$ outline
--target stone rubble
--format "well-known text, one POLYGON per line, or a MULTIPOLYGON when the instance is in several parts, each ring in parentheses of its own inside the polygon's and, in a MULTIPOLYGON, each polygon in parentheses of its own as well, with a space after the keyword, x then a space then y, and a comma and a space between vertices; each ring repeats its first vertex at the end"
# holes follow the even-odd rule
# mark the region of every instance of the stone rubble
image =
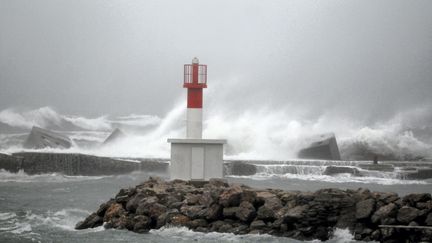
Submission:
POLYGON ((98 210, 76 225, 76 229, 83 229, 97 227, 102 225, 106 228, 125 229, 139 233, 143 233, 169 225, 176 226, 184 226, 199 232, 216 232, 240 234, 266 234, 303 240, 319 239, 323 241, 331 238, 335 228, 348 228, 357 240, 387 242, 432 242, 432 229, 414 229, 382 228, 378 225, 432 226, 432 201, 430 193, 412 194, 401 197, 394 193, 382 192, 372 192, 366 189, 351 190, 331 189, 324 189, 313 192, 287 191, 275 189, 255 189, 244 185, 229 184, 219 178, 208 181, 184 181, 180 180, 164 181, 158 178, 151 178, 134 188, 123 189, 112 199, 101 205, 98 210))

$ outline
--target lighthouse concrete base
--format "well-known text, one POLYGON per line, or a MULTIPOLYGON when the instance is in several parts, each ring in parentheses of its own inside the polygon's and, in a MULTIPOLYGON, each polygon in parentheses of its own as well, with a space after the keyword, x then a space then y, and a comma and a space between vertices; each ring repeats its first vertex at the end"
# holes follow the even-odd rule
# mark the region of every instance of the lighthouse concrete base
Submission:
POLYGON ((207 180, 211 178, 223 178, 223 146, 226 142, 226 140, 212 139, 168 139, 168 142, 171 143, 171 152, 170 175, 170 179, 195 180, 207 180))

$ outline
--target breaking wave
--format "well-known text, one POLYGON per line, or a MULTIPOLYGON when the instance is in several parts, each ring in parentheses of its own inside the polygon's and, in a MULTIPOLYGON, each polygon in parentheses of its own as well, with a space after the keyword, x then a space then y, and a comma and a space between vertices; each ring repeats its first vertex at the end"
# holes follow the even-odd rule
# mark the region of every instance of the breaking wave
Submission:
POLYGON ((110 131, 116 127, 126 126, 143 127, 156 125, 160 123, 160 118, 152 115, 135 115, 115 117, 112 118, 107 115, 91 118, 81 116, 65 115, 59 113, 50 107, 42 107, 38 109, 23 111, 11 108, 0 111, 0 123, 6 124, 10 126, 25 129, 31 129, 31 127, 36 126, 44 128, 64 131, 77 130, 104 131, 110 131))
MULTIPOLYGON (((199 242, 290 242, 297 243, 303 242, 318 243, 323 241, 318 240, 306 241, 301 241, 293 239, 289 239, 282 237, 278 237, 265 234, 236 235, 231 233, 224 233, 212 232, 206 233, 196 232, 189 229, 185 227, 179 227, 169 226, 156 230, 151 230, 150 233, 156 237, 161 237, 161 241, 167 238, 174 239, 178 242, 189 242, 193 239, 199 239, 199 242)), ((354 240, 354 236, 350 233, 348 229, 335 229, 332 238, 325 242, 332 243, 351 243, 358 242, 354 240)))
POLYGON ((16 173, 12 173, 1 168, 0 173, 0 182, 14 182, 23 183, 46 182, 50 182, 54 183, 65 182, 81 181, 92 180, 98 180, 104 178, 103 176, 69 176, 59 173, 44 174, 30 175, 26 174, 25 172, 21 170, 16 173))
MULTIPOLYGON (((225 150, 226 159, 251 159, 282 160, 295 158, 298 150, 307 146, 307 138, 314 135, 332 132, 336 134, 342 158, 346 160, 370 159, 370 154, 379 154, 381 158, 393 160, 414 160, 432 157, 432 108, 424 107, 399 113, 389 120, 377 121, 371 125, 327 113, 315 119, 304 119, 300 114, 281 108, 277 110, 264 107, 240 112, 229 111, 225 108, 212 104, 212 114, 204 114, 204 138, 223 138, 228 140, 225 150)), ((47 149, 43 151, 79 152, 105 156, 138 157, 169 157, 169 145, 166 138, 180 138, 185 136, 185 103, 181 102, 162 118, 152 115, 145 115, 133 114, 129 116, 112 117, 106 116, 90 118, 59 114, 50 107, 45 107, 28 111, 20 111, 13 109, 7 109, 0 112, 0 122, 11 126, 29 129, 34 125, 61 131, 76 141, 76 146, 67 150, 47 149), (128 135, 127 139, 119 140, 107 146, 98 146, 109 134, 115 127, 119 127, 128 135)), ((25 136, 21 135, 2 136, 0 142, 0 149, 5 152, 13 152, 22 151, 21 143, 25 136)))

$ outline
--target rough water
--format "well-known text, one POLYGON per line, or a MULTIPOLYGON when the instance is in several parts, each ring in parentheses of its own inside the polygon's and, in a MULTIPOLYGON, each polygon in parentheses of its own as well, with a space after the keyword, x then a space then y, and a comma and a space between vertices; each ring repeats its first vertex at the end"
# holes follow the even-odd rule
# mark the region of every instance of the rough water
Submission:
MULTIPOLYGON (((27 175, 22 172, 15 174, 4 171, 0 171, 0 242, 145 242, 189 242, 198 240, 202 242, 301 242, 296 240, 282 238, 266 235, 239 235, 215 233, 205 234, 191 231, 185 228, 165 228, 154 230, 147 234, 138 234, 124 230, 106 230, 102 227, 81 231, 74 230, 75 224, 97 209, 99 205, 117 193, 120 188, 133 186, 145 180, 150 176, 159 176, 167 179, 167 175, 161 174, 133 173, 126 175, 98 177, 72 176, 66 176, 59 174, 27 175)), ((370 181, 366 183, 347 179, 341 179, 344 175, 337 176, 333 181, 313 180, 295 174, 282 176, 260 174, 252 177, 227 177, 229 182, 246 184, 251 186, 263 188, 280 188, 286 190, 295 190, 312 191, 322 188, 336 187, 341 188, 351 188, 366 187, 372 190, 381 191, 393 191, 402 195, 414 192, 430 192, 432 188, 432 180, 418 181, 409 181, 401 180, 390 183, 383 183, 370 181)), ((348 231, 343 229, 338 229, 333 238, 328 242, 356 242, 348 231)))
MULTIPOLYGON (((394 170, 388 171, 375 171, 363 168, 364 161, 317 161, 285 160, 294 156, 296 150, 304 145, 301 138, 313 133, 328 132, 336 132, 343 153, 345 144, 351 142, 367 142, 370 147, 396 155, 412 154, 430 158, 432 149, 431 130, 429 123, 430 112, 421 110, 408 116, 400 115, 390 120, 370 126, 345 122, 341 124, 339 118, 321 117, 315 121, 308 121, 295 117, 291 117, 282 112, 268 112, 262 110, 234 115, 227 119, 223 115, 223 109, 206 119, 204 133, 205 137, 220 138, 228 138, 228 143, 225 153, 225 159, 256 159, 248 162, 257 165, 257 174, 250 176, 227 176, 228 182, 241 183, 260 188, 278 188, 286 190, 314 191, 323 188, 368 188, 374 191, 384 191, 395 192, 401 195, 417 192, 432 192, 432 180, 408 179, 404 175, 411 170, 431 167, 430 163, 395 162, 390 164, 394 170), (329 175, 324 172, 328 166, 342 166, 357 171, 359 175, 343 173, 329 175)), ((124 230, 105 230, 102 226, 91 230, 74 231, 75 224, 97 209, 101 203, 112 197, 122 188, 136 185, 154 174, 134 173, 128 175, 91 177, 81 176, 67 176, 59 174, 26 175, 24 172, 12 173, 0 170, 0 242, 189 242, 198 240, 203 242, 300 242, 296 240, 264 235, 239 235, 215 233, 204 234, 191 231, 185 228, 165 228, 151 231, 147 234, 138 234, 124 230)), ((182 137, 184 133, 184 104, 180 104, 168 113, 164 118, 148 115, 134 115, 119 117, 111 117, 105 116, 90 118, 60 114, 48 107, 32 110, 22 111, 11 109, 0 111, 0 153, 10 153, 23 151, 22 144, 33 125, 57 131, 70 137, 75 145, 66 150, 50 149, 38 150, 45 152, 61 152, 80 153, 119 157, 152 157, 168 158, 170 153, 166 138, 182 137), (120 127, 129 135, 127 139, 106 147, 99 146, 115 127, 120 127)), ((330 242, 355 242, 352 235, 346 229, 338 229, 330 242)), ((164 179, 167 175, 159 174, 164 179)))

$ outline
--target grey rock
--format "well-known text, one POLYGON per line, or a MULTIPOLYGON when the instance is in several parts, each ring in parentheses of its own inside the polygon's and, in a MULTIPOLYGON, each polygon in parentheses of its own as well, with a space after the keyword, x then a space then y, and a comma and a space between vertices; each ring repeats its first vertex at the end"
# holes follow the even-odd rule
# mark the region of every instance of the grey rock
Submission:
POLYGON ((402 202, 411 206, 415 206, 417 202, 426 202, 432 199, 430 193, 416 193, 412 194, 409 194, 403 197, 402 202))
POLYGON ((76 224, 75 229, 79 230, 82 229, 92 228, 100 226, 103 224, 103 218, 98 215, 95 213, 93 213, 84 220, 76 224))
POLYGON ((139 233, 144 233, 148 232, 150 228, 151 220, 149 217, 142 215, 138 215, 134 217, 134 222, 135 222, 133 226, 133 231, 139 233))
POLYGON ((372 223, 376 223, 380 222, 382 223, 384 219, 391 217, 395 217, 397 215, 398 209, 396 205, 392 203, 389 204, 381 207, 372 215, 371 219, 372 223))
POLYGON ((363 219, 368 218, 375 209, 375 200, 371 198, 358 202, 356 205, 356 218, 359 219, 363 219))
POLYGON ((425 223, 425 224, 429 226, 432 226, 432 212, 431 213, 430 212, 426 218, 425 223))
POLYGON ((238 208, 238 209, 235 214, 236 217, 240 220, 244 222, 250 222, 256 215, 256 211, 254 207, 250 202, 246 201, 242 201, 238 208))
POLYGON ((405 207, 400 208, 397 215, 397 220, 402 223, 407 224, 417 218, 419 213, 419 210, 415 208, 407 206, 403 206, 405 207))
POLYGON ((226 218, 234 218, 234 217, 236 213, 239 209, 239 207, 229 207, 227 208, 223 208, 223 216, 226 218))
POLYGON ((219 197, 219 202, 222 206, 227 207, 234 206, 238 206, 240 203, 241 196, 243 191, 241 187, 239 186, 233 186, 228 188, 221 193, 219 197))
POLYGON ((307 205, 303 205, 301 206, 297 206, 288 210, 286 214, 282 217, 284 217, 284 222, 294 222, 299 220, 304 217, 304 216, 309 208, 309 206, 307 205))
POLYGON ((252 229, 261 229, 266 227, 266 225, 264 221, 260 220, 253 220, 255 221, 251 222, 250 227, 252 229))

